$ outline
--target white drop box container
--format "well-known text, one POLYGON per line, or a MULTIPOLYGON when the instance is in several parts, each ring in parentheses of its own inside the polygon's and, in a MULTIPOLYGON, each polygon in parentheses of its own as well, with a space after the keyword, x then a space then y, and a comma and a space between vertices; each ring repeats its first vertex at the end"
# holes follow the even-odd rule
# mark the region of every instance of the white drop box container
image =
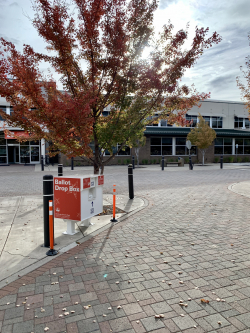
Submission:
POLYGON ((82 221, 83 225, 87 226, 90 224, 90 220, 93 216, 103 212, 103 193, 104 175, 89 175, 87 176, 70 176, 66 177, 62 176, 54 177, 54 214, 55 218, 60 218, 67 221, 67 231, 64 233, 72 235, 76 233, 75 226, 75 221, 82 221))

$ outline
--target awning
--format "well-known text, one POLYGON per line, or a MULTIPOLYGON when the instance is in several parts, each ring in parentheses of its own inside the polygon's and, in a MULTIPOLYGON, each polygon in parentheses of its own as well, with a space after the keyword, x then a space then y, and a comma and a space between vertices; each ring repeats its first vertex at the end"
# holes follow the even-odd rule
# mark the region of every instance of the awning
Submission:
POLYGON ((234 114, 236 117, 241 118, 249 118, 249 114, 241 115, 243 114, 236 114, 238 113, 234 114))
MULTIPOLYGON (((224 114, 220 114, 216 113, 217 114, 209 113, 203 113, 202 111, 202 118, 203 116, 216 117, 228 117, 224 114)), ((196 112, 188 111, 187 115, 193 115, 197 116, 199 115, 198 112, 194 111, 196 112)))
POLYGON ((5 139, 15 139, 17 137, 21 137, 30 138, 29 133, 28 133, 24 131, 9 131, 9 134, 5 134, 5 139))

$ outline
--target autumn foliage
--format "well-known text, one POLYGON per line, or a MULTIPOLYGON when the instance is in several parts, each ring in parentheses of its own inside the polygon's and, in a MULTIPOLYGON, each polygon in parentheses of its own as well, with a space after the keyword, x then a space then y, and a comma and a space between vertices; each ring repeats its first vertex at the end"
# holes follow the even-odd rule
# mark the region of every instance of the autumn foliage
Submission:
POLYGON ((199 118, 198 116, 199 121, 194 129, 193 127, 187 137, 187 140, 191 140, 192 145, 198 146, 196 147, 201 151, 203 159, 202 158, 202 163, 204 166, 204 159, 206 151, 207 150, 209 146, 211 146, 213 142, 216 137, 216 133, 205 121, 203 117, 199 113, 199 118))
POLYGON ((42 138, 53 142, 52 148, 58 148, 68 156, 83 156, 92 162, 96 174, 102 164, 103 151, 108 150, 113 158, 113 147, 119 142, 122 150, 126 145, 131 146, 142 137, 145 126, 157 120, 151 116, 158 112, 160 118, 168 118, 170 122, 185 124, 184 114, 201 100, 210 96, 205 93, 198 94, 193 86, 180 85, 180 81, 186 69, 192 67, 205 50, 221 40, 216 31, 207 39, 208 29, 196 28, 194 39, 189 49, 183 48, 188 36, 188 30, 181 30, 174 34, 172 23, 166 24, 159 35, 154 34, 153 15, 158 6, 156 0, 73 0, 76 14, 72 15, 71 9, 63 0, 35 0, 33 25, 48 45, 46 54, 37 53, 31 46, 25 45, 22 53, 18 52, 13 44, 1 38, 0 81, 0 95, 6 97, 16 111, 12 117, 6 116, 8 124, 21 127, 30 132, 33 137, 42 138), (52 77, 46 76, 39 71, 39 65, 43 62, 47 63, 61 76, 64 92, 58 90, 52 77), (147 60, 141 57, 143 50, 150 46, 151 52, 147 60), (109 113, 105 118, 102 112, 108 108, 109 113), (93 142, 93 152, 88 145, 93 142))

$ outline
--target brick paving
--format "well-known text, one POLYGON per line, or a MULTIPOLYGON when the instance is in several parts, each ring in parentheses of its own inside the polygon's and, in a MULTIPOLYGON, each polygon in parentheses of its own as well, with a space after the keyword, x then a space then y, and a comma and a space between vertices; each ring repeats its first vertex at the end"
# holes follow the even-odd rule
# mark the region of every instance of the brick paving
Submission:
MULTIPOLYGON (((237 194, 227 189, 230 184, 248 180, 250 176, 250 169, 189 171, 188 170, 172 172, 141 169, 135 171, 135 194, 148 199, 148 205, 145 209, 54 259, 41 267, 13 282, 0 290, 0 333, 44 332, 47 327, 49 332, 87 332, 142 333, 146 332, 163 333, 198 333, 207 332, 232 333, 237 332, 250 333, 250 236, 249 219, 250 213, 249 198, 237 194), (159 319, 154 316, 162 314, 159 319)), ((120 194, 127 194, 127 182, 126 167, 107 169, 104 191, 110 193, 114 179, 120 194)), ((34 173, 36 178, 41 177, 41 173, 34 173)), ((20 184, 22 184, 22 174, 20 174, 20 184)))

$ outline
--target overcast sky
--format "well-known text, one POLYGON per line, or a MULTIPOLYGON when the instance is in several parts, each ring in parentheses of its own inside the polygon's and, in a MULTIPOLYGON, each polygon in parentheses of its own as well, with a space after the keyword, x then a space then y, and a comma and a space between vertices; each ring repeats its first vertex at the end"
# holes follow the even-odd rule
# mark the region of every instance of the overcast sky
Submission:
MULTIPOLYGON (((194 83, 196 88, 199 92, 211 92, 211 99, 224 100, 241 101, 240 92, 236 84, 236 76, 241 75, 240 67, 245 65, 245 59, 250 53, 250 49, 248 37, 250 30, 249 22, 250 4, 250 0, 161 0, 159 4, 159 8, 155 14, 155 27, 157 31, 170 19, 176 30, 185 29, 187 23, 190 22, 190 37, 192 37, 196 25, 199 27, 209 27, 210 31, 209 36, 215 31, 220 34, 222 38, 222 42, 205 51, 194 67, 187 72, 183 81, 189 85, 194 83)), ((14 43, 20 51, 23 44, 30 44, 36 51, 43 52, 46 45, 38 35, 27 16, 33 18, 33 12, 30 0, 0 0, 0 36, 14 43)))

